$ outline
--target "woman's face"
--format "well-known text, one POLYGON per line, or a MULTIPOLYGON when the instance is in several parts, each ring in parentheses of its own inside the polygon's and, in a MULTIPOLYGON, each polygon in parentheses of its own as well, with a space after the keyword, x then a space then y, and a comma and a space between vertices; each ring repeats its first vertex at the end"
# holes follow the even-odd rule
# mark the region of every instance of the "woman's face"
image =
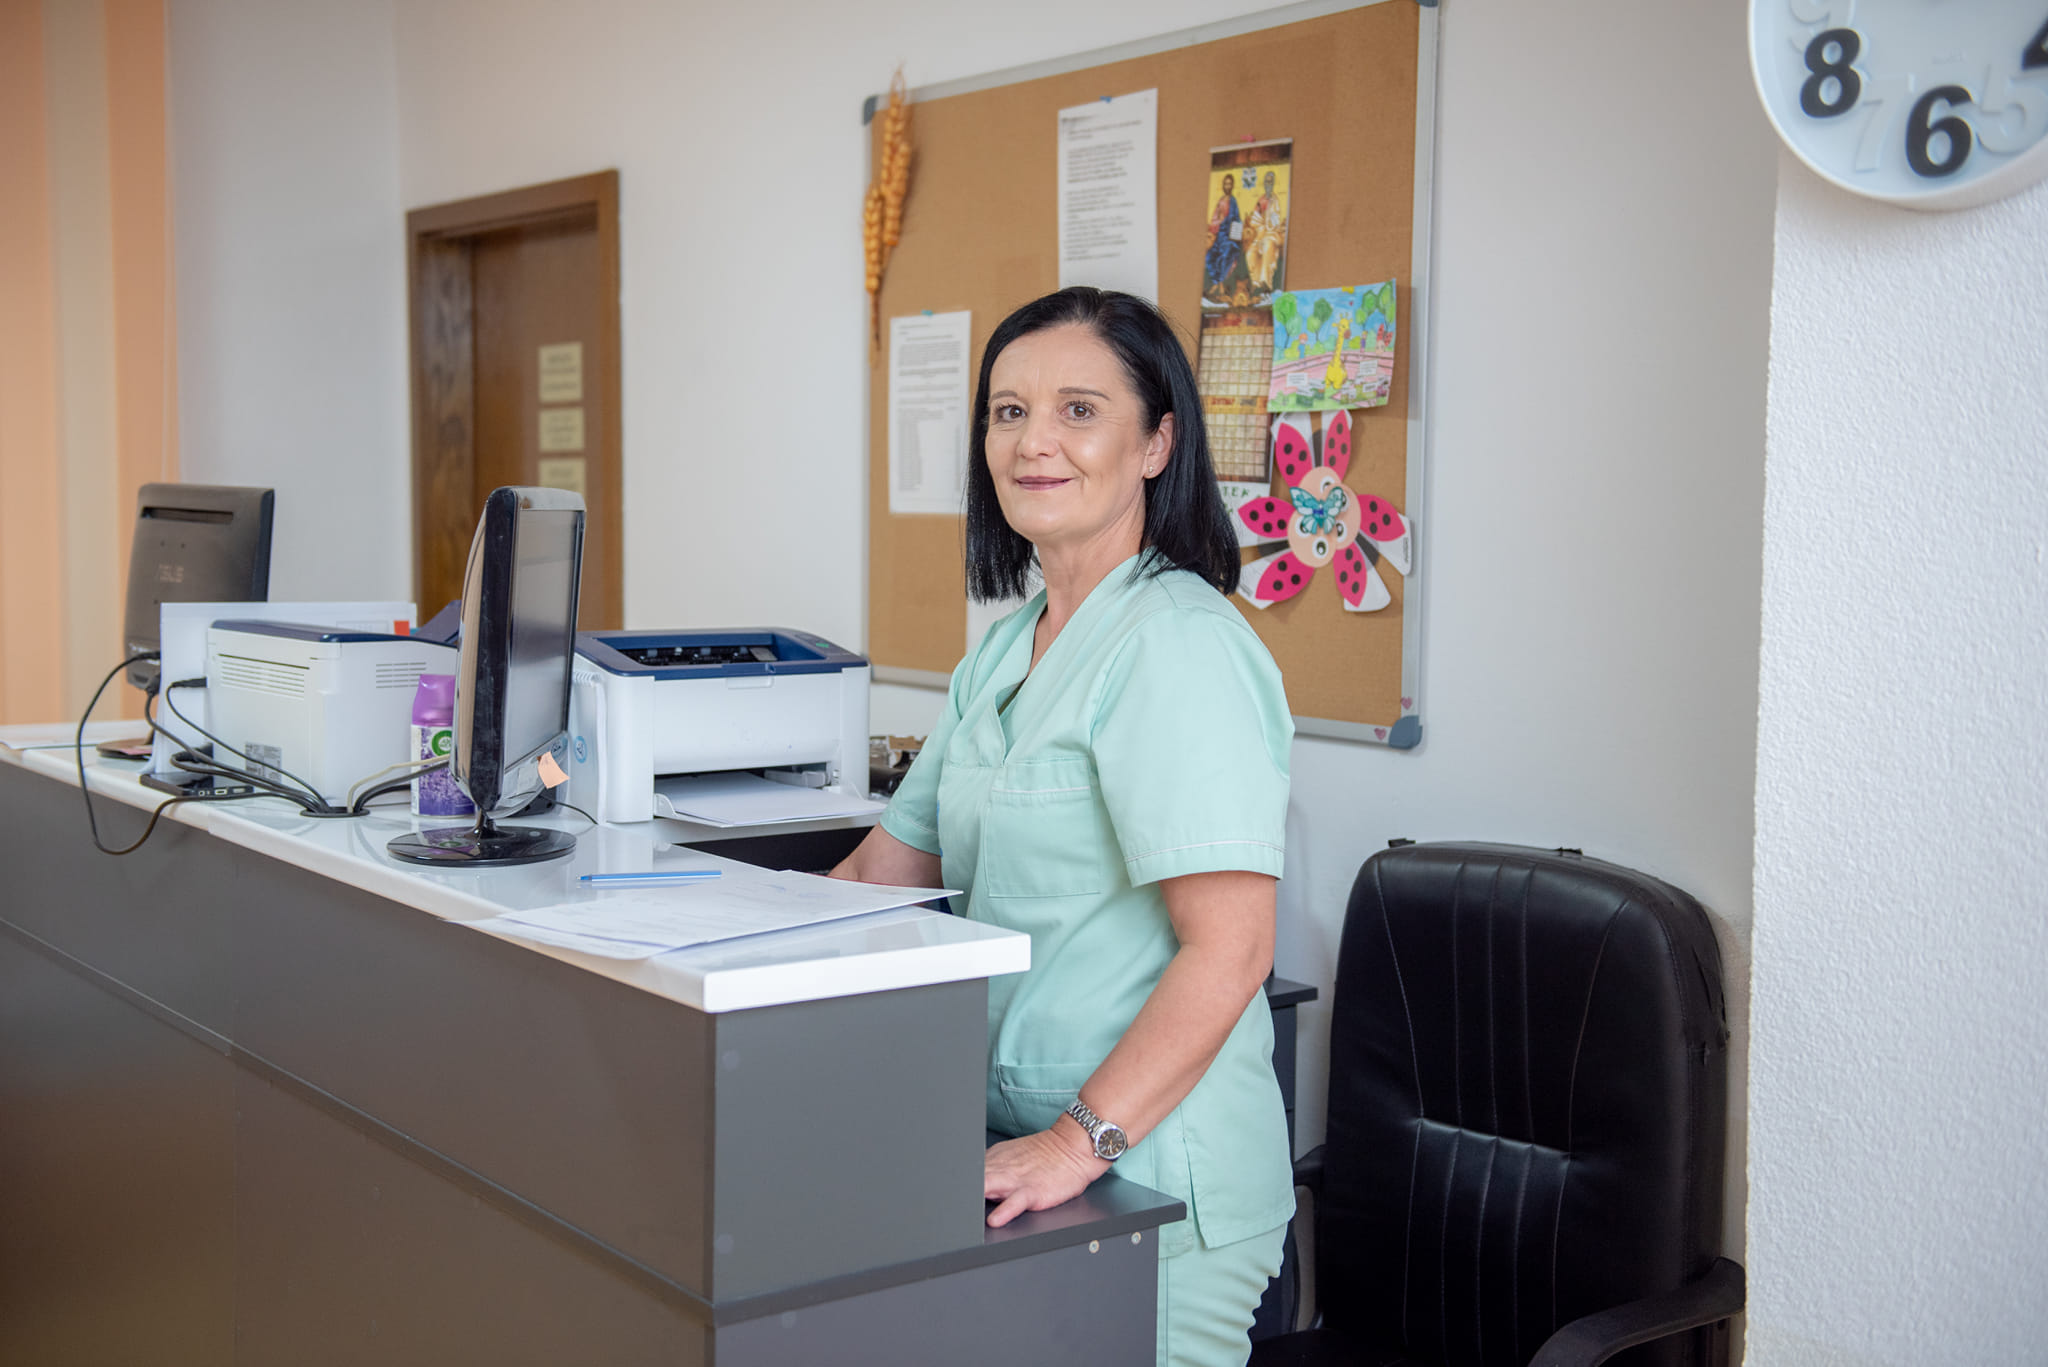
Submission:
POLYGON ((1084 325, 1064 325, 1028 334, 1010 343, 996 358, 990 376, 990 409, 985 454, 1001 508, 1010 526, 1038 548, 1042 556, 1095 548, 1122 558, 1141 549, 1144 520, 1144 482, 1163 468, 1172 444, 1172 414, 1163 415, 1156 430, 1146 431, 1144 408, 1116 355, 1084 325))

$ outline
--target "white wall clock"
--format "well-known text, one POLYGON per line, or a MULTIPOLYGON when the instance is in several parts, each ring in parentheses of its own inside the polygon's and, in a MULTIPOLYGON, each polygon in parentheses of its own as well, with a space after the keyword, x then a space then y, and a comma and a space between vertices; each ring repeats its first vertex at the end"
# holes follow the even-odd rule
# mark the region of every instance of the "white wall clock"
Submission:
POLYGON ((1764 107, 1785 144, 1811 169, 1838 187, 1878 200, 1916 208, 1951 209, 1981 204, 2013 193, 2048 176, 2048 0, 1751 0, 1750 47, 1754 74, 1764 107))

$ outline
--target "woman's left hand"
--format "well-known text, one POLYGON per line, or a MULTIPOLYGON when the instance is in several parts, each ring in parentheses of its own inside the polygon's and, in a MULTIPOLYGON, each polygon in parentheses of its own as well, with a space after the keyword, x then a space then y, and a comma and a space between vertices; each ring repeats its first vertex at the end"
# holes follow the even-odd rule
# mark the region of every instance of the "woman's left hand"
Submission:
POLYGON ((1080 1194, 1111 1165, 1083 1149, 1086 1137, 1077 1124, 1071 1126, 1080 1139, 1072 1143, 1055 1128, 997 1143, 986 1150, 984 1197, 1000 1202, 986 1217, 989 1227, 1001 1227, 1023 1212, 1052 1208, 1080 1194))

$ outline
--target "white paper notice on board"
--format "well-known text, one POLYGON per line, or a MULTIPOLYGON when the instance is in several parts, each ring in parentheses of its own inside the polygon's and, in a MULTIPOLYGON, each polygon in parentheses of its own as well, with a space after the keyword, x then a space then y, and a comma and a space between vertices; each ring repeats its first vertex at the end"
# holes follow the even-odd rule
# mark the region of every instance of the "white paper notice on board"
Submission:
POLYGON ((889 509, 892 514, 961 514, 964 510, 964 491, 969 425, 970 313, 960 312, 910 315, 890 319, 889 366, 889 509))
POLYGON ((1154 88, 1059 111, 1058 120, 1059 286, 1088 285, 1123 291, 1156 302, 1158 291, 1157 211, 1157 92, 1154 88))

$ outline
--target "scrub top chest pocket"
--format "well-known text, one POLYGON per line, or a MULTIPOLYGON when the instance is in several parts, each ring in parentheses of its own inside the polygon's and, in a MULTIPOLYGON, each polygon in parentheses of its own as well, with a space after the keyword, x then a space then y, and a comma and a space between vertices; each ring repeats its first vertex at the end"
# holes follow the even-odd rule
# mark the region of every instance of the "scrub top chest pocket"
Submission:
POLYGON ((992 899, 1039 898, 1098 895, 1109 890, 1123 863, 1107 813, 1100 800, 1092 761, 1083 755, 1052 758, 1012 760, 993 768, 987 787, 981 843, 981 889, 992 899))

